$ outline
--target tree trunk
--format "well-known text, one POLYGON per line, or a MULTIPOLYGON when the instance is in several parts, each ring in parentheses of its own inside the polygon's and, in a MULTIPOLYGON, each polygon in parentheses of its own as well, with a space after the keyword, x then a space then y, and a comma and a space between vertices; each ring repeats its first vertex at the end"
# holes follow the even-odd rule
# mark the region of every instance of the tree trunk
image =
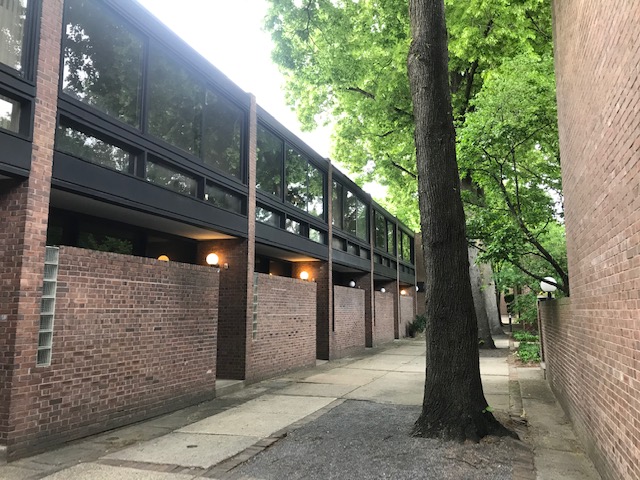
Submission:
POLYGON ((460 194, 460 181, 456 161, 455 138, 448 81, 448 53, 443 0, 410 0, 410 11, 412 42, 408 57, 408 71, 414 109, 416 154, 419 176, 418 184, 427 295, 426 359, 427 367, 424 398, 422 412, 414 427, 414 435, 463 441, 467 439, 475 440, 492 433, 507 434, 507 430, 499 424, 488 410, 480 379, 477 326, 470 283, 464 215, 460 194))
POLYGON ((501 325, 501 320, 497 298, 496 284, 494 279, 491 264, 487 263, 484 263, 479 265, 483 288, 483 293, 485 300, 485 305, 489 323, 489 325, 492 336, 499 335, 505 335, 501 325))
POLYGON ((479 348, 492 349, 496 348, 492 335, 485 300, 483 289, 483 280, 480 269, 481 265, 477 265, 478 249, 470 244, 468 247, 469 269, 470 278, 472 293, 478 328, 478 342, 479 348))

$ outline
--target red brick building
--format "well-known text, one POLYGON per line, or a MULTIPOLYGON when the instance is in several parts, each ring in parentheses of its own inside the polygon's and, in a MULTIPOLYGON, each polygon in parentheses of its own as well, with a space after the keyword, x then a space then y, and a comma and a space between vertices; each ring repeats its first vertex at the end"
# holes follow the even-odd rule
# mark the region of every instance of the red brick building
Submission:
POLYGON ((549 380, 603 478, 612 479, 640 479, 640 0, 617 2, 555 0, 553 11, 560 142, 571 296, 561 300, 541 303, 545 357, 549 380))
POLYGON ((0 444, 9 459, 64 441, 153 416, 215 396, 216 378, 256 381, 288 370, 315 364, 316 359, 333 359, 404 335, 403 325, 415 312, 414 234, 324 158, 319 156, 256 104, 256 98, 240 89, 135 2, 126 0, 9 0, 0 3, 0 444))

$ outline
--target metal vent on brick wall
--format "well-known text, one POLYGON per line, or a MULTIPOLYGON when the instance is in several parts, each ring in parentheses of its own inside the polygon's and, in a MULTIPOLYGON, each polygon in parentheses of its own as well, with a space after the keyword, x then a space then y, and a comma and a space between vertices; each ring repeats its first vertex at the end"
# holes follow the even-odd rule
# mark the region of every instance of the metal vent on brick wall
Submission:
POLYGON ((59 250, 58 247, 46 247, 43 288, 41 303, 41 307, 39 331, 38 343, 37 362, 37 366, 47 366, 51 364, 52 342, 57 283, 58 265, 59 250))
POLYGON ((255 340, 257 339, 258 315, 257 313, 258 303, 258 275, 254 272, 253 293, 253 306, 252 329, 252 339, 255 340))

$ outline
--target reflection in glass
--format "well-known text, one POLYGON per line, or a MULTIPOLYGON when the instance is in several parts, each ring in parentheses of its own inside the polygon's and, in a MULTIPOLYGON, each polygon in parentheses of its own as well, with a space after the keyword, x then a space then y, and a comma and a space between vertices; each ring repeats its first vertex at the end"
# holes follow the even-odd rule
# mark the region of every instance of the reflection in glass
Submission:
POLYGON ((344 214, 342 206, 343 193, 343 189, 342 185, 333 180, 332 199, 332 224, 338 228, 343 229, 343 223, 344 214))
POLYGON ((140 127, 140 91, 142 79, 142 65, 143 43, 141 37, 131 31, 129 26, 118 19, 97 2, 86 0, 65 0, 65 18, 66 22, 63 41, 64 58, 63 91, 74 98, 94 107, 126 123, 136 127, 140 127))
POLYGON ((352 192, 348 191, 346 193, 344 204, 344 230, 349 233, 356 235, 357 206, 357 200, 355 196, 352 192))
POLYGON ((59 126, 56 133, 55 148, 64 153, 122 172, 129 172, 133 155, 128 152, 105 141, 93 136, 66 126, 59 126))
POLYGON ((201 125, 201 118, 205 93, 204 89, 191 78, 192 76, 173 59, 166 56, 158 47, 150 48, 149 65, 149 90, 148 101, 149 109, 148 132, 196 156, 200 156, 200 141, 202 136, 201 125))
POLYGON ((287 149, 285 164, 286 192, 286 200, 296 207, 306 211, 307 205, 307 160, 297 152, 290 148, 287 149))
POLYGON ((24 29, 27 11, 27 0, 5 0, 0 2, 0 63, 19 71, 23 70, 24 29))
POLYGON ((411 260, 411 248, 410 237, 405 232, 401 232, 401 256, 403 260, 410 262, 411 260))
POLYGON ((356 197, 356 236, 362 239, 367 240, 369 239, 367 224, 368 209, 366 205, 356 197))
POLYGON ((197 183, 196 179, 162 164, 147 160, 145 168, 145 179, 150 182, 170 189, 179 193, 196 196, 197 192, 197 183))
POLYGON ((309 214, 319 217, 323 217, 324 211, 324 179, 325 175, 322 171, 310 164, 308 166, 308 193, 307 210, 309 214))
POLYGON ((390 222, 387 222, 387 226, 388 252, 391 254, 395 255, 396 250, 395 243, 396 236, 395 233, 395 225, 390 222))
POLYGON ((228 210, 242 215, 242 198, 235 194, 227 190, 212 184, 207 183, 205 187, 205 200, 211 203, 216 207, 228 210))
POLYGON ((240 178, 241 141, 243 133, 244 117, 242 110, 217 94, 207 90, 205 99, 204 112, 204 132, 202 142, 203 158, 205 162, 235 177, 240 178))
POLYGON ((301 233, 301 223, 297 221, 287 218, 285 224, 285 228, 288 232, 300 235, 301 233))
POLYGON ((257 126, 257 154, 256 177, 256 187, 262 191, 276 196, 281 198, 282 161, 284 150, 283 141, 260 125, 257 126))
POLYGON ((264 208, 257 206, 256 209, 256 220, 262 223, 268 224, 279 228, 281 223, 281 219, 280 214, 264 208))
POLYGON ((20 123, 21 107, 20 103, 17 101, 0 94, 0 128, 2 128, 17 133, 19 132, 20 123))
POLYGON ((312 227, 310 227, 309 230, 309 238, 313 241, 321 244, 325 244, 325 233, 319 230, 312 227))
POLYGON ((384 250, 387 248, 386 243, 387 238, 386 233, 386 222, 385 218, 382 214, 377 211, 374 212, 375 224, 375 246, 384 250))

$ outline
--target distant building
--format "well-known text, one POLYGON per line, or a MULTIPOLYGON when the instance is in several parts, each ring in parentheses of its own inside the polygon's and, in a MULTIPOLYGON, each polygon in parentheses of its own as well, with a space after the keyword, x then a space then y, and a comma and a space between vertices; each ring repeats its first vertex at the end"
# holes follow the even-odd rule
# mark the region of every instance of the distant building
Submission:
POLYGON ((316 358, 332 359, 402 336, 415 311, 414 234, 352 182, 259 107, 256 102, 135 2, 120 0, 7 0, 0 2, 0 342, 0 445, 11 459, 63 441, 132 422, 214 397, 216 378, 256 381, 292 369, 315 364, 316 358))

